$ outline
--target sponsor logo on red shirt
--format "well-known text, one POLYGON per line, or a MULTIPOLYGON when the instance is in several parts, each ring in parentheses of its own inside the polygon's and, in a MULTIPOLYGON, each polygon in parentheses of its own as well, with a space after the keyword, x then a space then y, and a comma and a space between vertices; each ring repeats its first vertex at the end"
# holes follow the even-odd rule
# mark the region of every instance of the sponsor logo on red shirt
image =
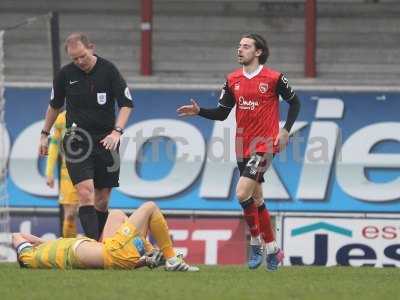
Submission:
POLYGON ((259 102, 256 100, 247 100, 242 96, 240 96, 239 99, 239 109, 248 110, 255 110, 255 108, 259 106, 259 102))

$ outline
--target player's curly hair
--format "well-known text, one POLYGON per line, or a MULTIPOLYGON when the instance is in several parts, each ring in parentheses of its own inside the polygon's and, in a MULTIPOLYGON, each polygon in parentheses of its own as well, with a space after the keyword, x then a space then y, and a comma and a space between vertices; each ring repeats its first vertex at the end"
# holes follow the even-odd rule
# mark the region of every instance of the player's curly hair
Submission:
POLYGON ((265 64, 267 61, 270 53, 268 45, 266 41, 261 35, 253 33, 249 34, 247 34, 241 37, 244 38, 249 38, 254 40, 255 42, 255 46, 257 50, 262 50, 262 54, 259 57, 259 63, 261 64, 265 64))

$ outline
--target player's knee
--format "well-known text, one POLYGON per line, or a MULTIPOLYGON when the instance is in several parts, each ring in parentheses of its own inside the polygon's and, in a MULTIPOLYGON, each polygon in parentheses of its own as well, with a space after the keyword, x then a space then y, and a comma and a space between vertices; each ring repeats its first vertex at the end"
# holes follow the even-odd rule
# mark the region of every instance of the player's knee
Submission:
POLYGON ((113 209, 109 211, 109 215, 112 216, 118 216, 125 215, 123 211, 119 209, 113 209))
POLYGON ((250 193, 243 189, 238 189, 236 192, 236 196, 240 203, 241 202, 248 200, 250 197, 251 196, 250 193))
POLYGON ((151 201, 149 201, 144 204, 146 208, 147 209, 152 211, 158 208, 155 202, 151 201))
POLYGON ((109 218, 116 219, 120 220, 125 221, 127 218, 126 214, 121 210, 117 209, 114 209, 109 212, 109 218))

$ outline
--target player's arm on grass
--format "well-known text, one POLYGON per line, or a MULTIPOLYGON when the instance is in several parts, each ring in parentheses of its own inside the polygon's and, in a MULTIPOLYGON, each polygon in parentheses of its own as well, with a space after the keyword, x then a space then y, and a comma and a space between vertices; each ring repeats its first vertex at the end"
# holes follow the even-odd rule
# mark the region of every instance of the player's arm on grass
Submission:
POLYGON ((29 243, 33 246, 36 246, 41 244, 45 242, 46 241, 36 236, 26 233, 13 233, 12 236, 12 243, 14 248, 16 248, 22 244, 25 243, 29 243))
POLYGON ((199 106, 195 100, 191 99, 192 104, 183 106, 177 109, 177 111, 180 117, 198 115, 207 119, 214 120, 218 120, 222 121, 226 119, 231 111, 235 104, 235 101, 229 90, 227 83, 226 82, 222 89, 221 94, 217 108, 208 109, 199 107, 199 106))

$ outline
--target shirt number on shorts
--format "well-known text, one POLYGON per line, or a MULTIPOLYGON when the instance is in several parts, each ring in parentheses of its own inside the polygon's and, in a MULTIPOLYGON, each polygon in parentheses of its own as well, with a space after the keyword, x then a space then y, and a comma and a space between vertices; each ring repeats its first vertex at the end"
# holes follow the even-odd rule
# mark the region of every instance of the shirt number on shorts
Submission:
POLYGON ((248 161, 246 166, 248 167, 257 169, 262 159, 262 156, 258 155, 255 155, 251 156, 251 157, 249 161, 248 161))

